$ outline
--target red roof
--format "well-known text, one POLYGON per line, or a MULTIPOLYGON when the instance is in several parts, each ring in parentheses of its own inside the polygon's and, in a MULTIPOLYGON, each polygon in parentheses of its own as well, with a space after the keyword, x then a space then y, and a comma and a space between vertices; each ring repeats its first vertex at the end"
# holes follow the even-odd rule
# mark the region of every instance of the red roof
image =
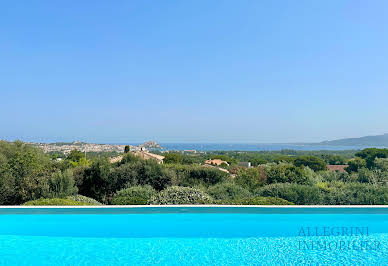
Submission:
POLYGON ((328 169, 329 171, 333 171, 346 172, 345 169, 348 165, 328 165, 328 169))

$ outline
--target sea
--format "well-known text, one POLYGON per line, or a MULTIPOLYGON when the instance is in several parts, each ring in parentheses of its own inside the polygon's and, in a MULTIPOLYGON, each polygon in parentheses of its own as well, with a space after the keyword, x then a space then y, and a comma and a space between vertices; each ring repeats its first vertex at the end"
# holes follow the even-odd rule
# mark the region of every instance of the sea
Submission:
MULTIPOLYGON (((283 144, 279 143, 271 144, 249 143, 160 143, 164 150, 171 151, 175 150, 176 151, 194 150, 197 151, 270 151, 293 150, 308 151, 331 150, 335 151, 346 150, 361 150, 365 148, 372 147, 370 146, 336 146, 330 145, 308 144, 283 144)), ((142 143, 133 143, 133 145, 138 145, 142 143)))

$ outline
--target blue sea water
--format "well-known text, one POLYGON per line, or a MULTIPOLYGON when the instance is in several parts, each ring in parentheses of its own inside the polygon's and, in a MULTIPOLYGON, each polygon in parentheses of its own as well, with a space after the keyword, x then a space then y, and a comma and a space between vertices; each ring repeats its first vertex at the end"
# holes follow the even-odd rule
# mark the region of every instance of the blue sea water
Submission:
POLYGON ((163 212, 162 210, 146 212, 124 212, 110 213, 94 211, 93 213, 71 214, 71 212, 51 214, 12 214, 8 213, 0 215, 0 265, 7 265, 162 265, 323 265, 383 265, 388 263, 388 214, 360 212, 343 214, 339 212, 327 213, 296 213, 251 211, 245 212, 236 208, 231 213, 221 210, 217 212, 199 211, 192 212, 186 208, 184 212, 163 212), (348 234, 330 235, 323 235, 323 228, 346 228, 348 234), (307 248, 312 243, 331 243, 330 248, 307 248), (365 229, 362 234, 350 234, 351 227, 365 229), (307 228, 319 228, 311 234, 307 235, 307 228), (368 241, 371 246, 362 245, 368 241), (348 243, 340 249, 341 243, 348 243))
MULTIPOLYGON (((269 151, 292 150, 308 151, 327 150, 358 150, 370 147, 371 146, 344 146, 322 145, 316 144, 312 145, 308 144, 283 144, 279 143, 271 144, 249 143, 161 143, 160 145, 166 150, 173 150, 182 151, 186 150, 207 151, 269 151)), ((137 143, 136 145, 141 143, 137 143)))

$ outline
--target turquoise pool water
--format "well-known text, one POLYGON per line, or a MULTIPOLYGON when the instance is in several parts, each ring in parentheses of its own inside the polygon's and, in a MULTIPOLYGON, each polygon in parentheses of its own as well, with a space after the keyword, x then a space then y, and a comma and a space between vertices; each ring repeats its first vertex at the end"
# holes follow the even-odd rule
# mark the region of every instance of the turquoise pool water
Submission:
POLYGON ((388 211, 384 209, 319 209, 231 208, 197 208, 80 209, 0 209, 0 265, 19 265, 134 265, 149 265, 153 264, 172 265, 277 265, 285 264, 302 265, 308 264, 347 265, 380 265, 388 263, 388 211))

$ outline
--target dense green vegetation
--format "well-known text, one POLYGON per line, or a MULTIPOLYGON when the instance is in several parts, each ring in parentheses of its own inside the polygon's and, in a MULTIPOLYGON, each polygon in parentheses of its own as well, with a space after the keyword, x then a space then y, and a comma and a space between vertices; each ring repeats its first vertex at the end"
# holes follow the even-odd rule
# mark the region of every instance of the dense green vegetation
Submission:
POLYGON ((149 203, 156 205, 165 205, 186 204, 212 204, 212 199, 207 193, 200 189, 188 187, 172 186, 162 191, 152 198, 149 203))
POLYGON ((280 151, 257 151, 253 152, 229 151, 216 151, 212 152, 192 154, 188 155, 188 154, 183 155, 183 164, 186 160, 191 163, 194 162, 198 163, 202 162, 206 159, 213 159, 218 158, 226 161, 231 164, 234 164, 238 162, 251 162, 253 166, 256 166, 262 164, 274 162, 292 162, 296 158, 300 156, 313 156, 321 159, 328 164, 339 165, 344 164, 348 160, 354 158, 356 151, 351 150, 337 151, 307 151, 285 150, 280 151))
POLYGON ((32 200, 25 203, 22 205, 31 206, 72 206, 91 205, 99 205, 85 202, 82 202, 74 200, 67 198, 51 198, 45 199, 41 198, 43 199, 32 200))
POLYGON ((151 186, 148 185, 144 186, 136 186, 120 190, 113 196, 111 203, 115 205, 146 205, 151 199, 153 197, 157 194, 155 190, 151 187, 151 186))
POLYGON ((111 204, 123 205, 148 204, 244 204, 249 205, 274 204, 278 205, 299 204, 388 204, 388 150, 371 148, 360 151, 306 151, 250 152, 215 152, 188 154, 177 152, 164 154, 164 165, 152 160, 143 160, 127 150, 121 162, 110 163, 108 154, 90 156, 76 150, 67 155, 45 154, 38 149, 21 142, 10 142, 0 141, 0 205, 88 205, 111 204), (220 166, 203 165, 206 159, 220 159, 226 162, 220 166), (346 171, 329 171, 327 164, 338 165, 347 164, 346 171), (239 162, 249 162, 254 166, 248 169, 239 162))
MULTIPOLYGON (((237 199, 229 202, 225 202, 228 204, 237 205, 294 205, 294 203, 288 201, 280 198, 270 197, 256 197, 252 198, 242 199, 237 199)), ((224 202, 220 203, 223 204, 224 204, 224 202)))

